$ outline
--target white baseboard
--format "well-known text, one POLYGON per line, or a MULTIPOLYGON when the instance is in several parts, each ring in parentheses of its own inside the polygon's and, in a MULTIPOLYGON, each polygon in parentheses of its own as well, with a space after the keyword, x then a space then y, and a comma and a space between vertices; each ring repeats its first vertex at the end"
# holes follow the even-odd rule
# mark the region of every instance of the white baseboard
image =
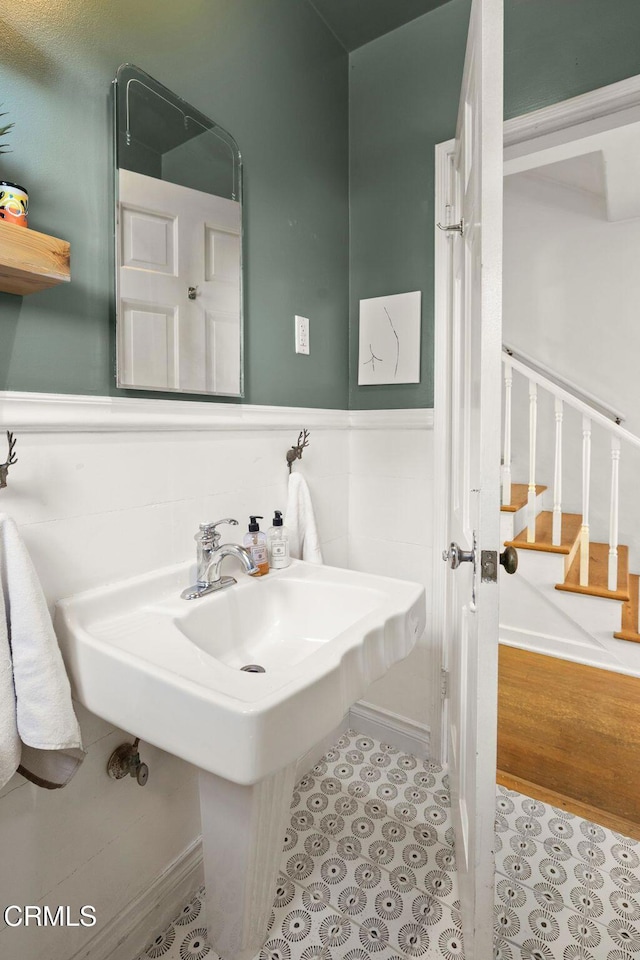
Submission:
POLYGON ((132 960, 148 946, 150 937, 164 929, 188 899, 204 882, 201 838, 197 838, 153 883, 130 902, 123 911, 102 927, 98 933, 76 953, 69 960, 132 960))
POLYGON ((390 744, 404 751, 423 758, 430 756, 430 732, 427 725, 412 720, 366 702, 360 701, 351 708, 349 715, 349 724, 351 728, 366 735, 390 744))

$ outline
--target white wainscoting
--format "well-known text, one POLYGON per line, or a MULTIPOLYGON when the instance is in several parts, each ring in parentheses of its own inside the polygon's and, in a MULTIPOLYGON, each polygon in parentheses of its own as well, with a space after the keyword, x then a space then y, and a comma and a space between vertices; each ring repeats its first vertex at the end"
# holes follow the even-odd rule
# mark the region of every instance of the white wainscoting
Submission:
MULTIPOLYGON (((284 509, 288 471, 284 456, 304 426, 311 431, 310 445, 294 468, 305 474, 312 492, 326 562, 428 582, 432 411, 346 411, 134 399, 31 395, 0 393, 0 425, 16 431, 18 463, 9 470, 9 486, 0 492, 0 510, 14 516, 30 549, 51 607, 63 596, 194 556, 193 536, 200 521, 235 515, 242 526, 227 529, 230 540, 242 537, 249 513, 263 513, 268 527, 274 509, 284 509)), ((160 915, 172 902, 165 872, 192 848, 200 832, 196 769, 144 743, 140 747, 152 773, 144 790, 133 780, 114 782, 105 773, 110 751, 136 731, 124 734, 78 706, 87 757, 76 778, 65 789, 48 793, 15 776, 0 793, 0 899, 4 904, 95 905, 98 919, 97 928, 0 928, 0 956, 55 960, 101 960, 117 935, 125 938, 123 960, 146 933, 135 923, 132 904, 151 918, 149 933, 161 926, 160 915)), ((419 722, 428 712, 428 688, 418 674, 426 668, 426 649, 423 642, 405 670, 395 668, 366 694, 371 705, 419 722)))
MULTIPOLYGON (((432 410, 405 411, 359 412, 353 421, 354 427, 350 432, 349 501, 349 542, 348 565, 352 569, 422 582, 427 590, 427 605, 429 609, 433 545, 432 523, 433 455, 432 410), (368 424, 366 429, 355 429, 357 419, 368 424)), ((433 712, 431 689, 426 680, 430 672, 432 649, 428 630, 408 658, 392 667, 386 675, 370 687, 365 699, 375 707, 401 715, 421 726, 431 725, 433 712)))

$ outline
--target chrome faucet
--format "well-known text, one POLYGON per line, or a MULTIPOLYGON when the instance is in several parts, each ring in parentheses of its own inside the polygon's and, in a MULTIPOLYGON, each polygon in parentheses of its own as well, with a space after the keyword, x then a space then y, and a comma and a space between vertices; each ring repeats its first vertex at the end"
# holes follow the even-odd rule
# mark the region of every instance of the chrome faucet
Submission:
POLYGON ((220 544, 221 535, 216 528, 222 524, 239 525, 235 519, 229 518, 214 523, 200 524, 199 529, 194 538, 197 544, 197 582, 183 591, 180 596, 184 599, 195 599, 236 583, 235 578, 228 576, 222 577, 220 571, 222 560, 227 556, 233 556, 242 563, 246 572, 251 575, 257 574, 258 570, 249 553, 245 548, 233 543, 220 544))

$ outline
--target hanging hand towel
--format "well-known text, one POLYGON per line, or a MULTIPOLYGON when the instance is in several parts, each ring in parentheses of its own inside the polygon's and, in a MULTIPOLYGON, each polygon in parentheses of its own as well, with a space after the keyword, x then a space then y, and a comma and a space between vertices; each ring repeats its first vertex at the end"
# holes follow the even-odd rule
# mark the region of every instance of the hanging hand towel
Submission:
POLYGON ((0 517, 0 788, 17 772, 40 786, 51 789, 64 786, 72 777, 84 758, 80 730, 72 705, 70 687, 45 599, 36 571, 14 521, 4 514, 0 517))
POLYGON ((310 492, 307 483, 301 474, 292 472, 289 477, 288 496, 286 511, 285 522, 290 532, 290 551, 292 557, 317 564, 323 563, 323 559, 310 492))

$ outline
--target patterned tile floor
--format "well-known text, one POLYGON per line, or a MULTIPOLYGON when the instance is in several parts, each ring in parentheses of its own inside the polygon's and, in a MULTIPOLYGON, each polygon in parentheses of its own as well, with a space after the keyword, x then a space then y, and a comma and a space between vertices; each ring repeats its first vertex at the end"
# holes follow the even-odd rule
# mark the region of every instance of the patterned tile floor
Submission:
MULTIPOLYGON (((350 730, 295 787, 268 939, 256 960, 458 960, 463 956, 447 775, 438 764, 422 760, 350 730)), ((496 960, 640 960, 640 844, 563 811, 498 787, 496 821, 496 960)), ((137 960, 216 960, 216 953, 207 945, 202 889, 137 960)))

